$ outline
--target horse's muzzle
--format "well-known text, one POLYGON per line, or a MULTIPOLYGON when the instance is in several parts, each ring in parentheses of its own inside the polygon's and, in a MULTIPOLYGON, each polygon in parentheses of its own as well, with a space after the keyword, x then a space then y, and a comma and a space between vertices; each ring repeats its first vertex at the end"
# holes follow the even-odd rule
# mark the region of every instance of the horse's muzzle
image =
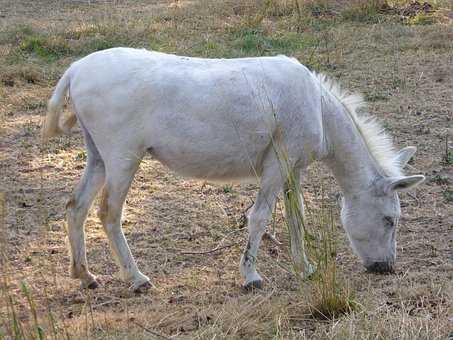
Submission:
POLYGON ((394 262, 374 262, 367 265, 366 264, 366 269, 368 272, 375 273, 383 274, 394 273, 394 262))

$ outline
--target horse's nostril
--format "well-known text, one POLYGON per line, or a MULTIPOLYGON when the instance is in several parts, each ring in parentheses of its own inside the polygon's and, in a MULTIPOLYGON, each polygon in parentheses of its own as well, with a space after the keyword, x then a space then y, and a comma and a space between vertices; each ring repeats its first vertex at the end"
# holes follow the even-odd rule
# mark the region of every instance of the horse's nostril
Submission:
POLYGON ((394 266, 393 262, 374 262, 369 265, 366 266, 366 268, 368 272, 377 273, 382 273, 380 274, 389 273, 393 273, 394 271, 394 266))

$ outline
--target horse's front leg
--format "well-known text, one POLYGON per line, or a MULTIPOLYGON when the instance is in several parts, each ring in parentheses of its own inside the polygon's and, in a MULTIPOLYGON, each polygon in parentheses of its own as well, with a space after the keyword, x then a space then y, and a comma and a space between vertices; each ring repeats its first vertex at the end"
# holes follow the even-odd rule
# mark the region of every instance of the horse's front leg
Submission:
POLYGON ((261 277, 256 270, 256 263, 258 250, 260 242, 272 213, 278 194, 282 189, 282 177, 277 166, 271 169, 265 170, 261 180, 261 187, 259 191, 255 202, 248 216, 248 223, 247 227, 249 232, 248 242, 241 259, 240 266, 240 272, 245 281, 243 286, 248 289, 253 288, 261 288, 263 281, 261 277))

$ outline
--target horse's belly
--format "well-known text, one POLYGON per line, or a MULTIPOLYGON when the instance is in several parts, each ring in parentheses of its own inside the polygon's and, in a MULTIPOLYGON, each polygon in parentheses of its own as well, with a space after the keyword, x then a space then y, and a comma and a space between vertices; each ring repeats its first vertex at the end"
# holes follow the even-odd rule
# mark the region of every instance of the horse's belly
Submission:
POLYGON ((171 136, 165 135, 165 137, 155 138, 147 149, 153 157, 169 168, 181 175, 188 177, 218 181, 249 181, 250 178, 255 178, 260 175, 261 169, 261 163, 266 151, 266 144, 264 140, 260 142, 253 138, 231 138, 227 141, 223 137, 220 132, 220 136, 205 135, 197 136, 171 136))

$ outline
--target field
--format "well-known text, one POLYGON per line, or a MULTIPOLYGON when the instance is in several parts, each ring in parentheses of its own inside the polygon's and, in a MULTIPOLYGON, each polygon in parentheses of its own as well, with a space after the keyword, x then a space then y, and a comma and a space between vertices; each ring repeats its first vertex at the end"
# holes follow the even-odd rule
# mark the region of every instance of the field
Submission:
MULTIPOLYGON (((292 1, 158 1, 50 1, 0 0, 0 254, 0 338, 15 338, 171 339, 268 339, 453 339, 453 9, 448 1, 437 1, 428 12, 400 2, 383 8, 378 1, 300 1, 299 11, 292 1), (155 287, 139 295, 116 277, 116 267, 94 206, 86 222, 88 258, 91 271, 98 275, 102 286, 94 291, 81 290, 77 281, 69 278, 65 225, 65 206, 71 192, 82 173, 86 157, 79 127, 71 135, 57 138, 42 146, 38 137, 46 103, 59 77, 71 62, 94 51, 116 46, 142 47, 177 54, 206 57, 234 57, 284 54, 296 57, 301 63, 339 79, 346 88, 363 93, 369 104, 369 111, 376 115, 392 135, 398 148, 413 144, 419 150, 406 172, 425 174, 427 181, 413 191, 400 195, 403 214, 398 231, 398 252, 396 274, 390 275, 367 274, 349 246, 335 207, 335 224, 338 231, 337 270, 354 295, 359 307, 345 315, 327 319, 313 317, 310 283, 301 286, 281 265, 289 262, 281 201, 278 205, 271 228, 283 246, 266 237, 261 245, 258 267, 266 282, 263 291, 244 292, 238 269, 240 255, 246 242, 244 215, 256 195, 257 185, 207 183, 181 178, 150 158, 144 159, 132 185, 123 216, 123 230, 141 270, 151 278, 155 287)), ((310 168, 302 187, 307 204, 315 209, 325 203, 334 207, 338 190, 331 174, 318 163, 310 168)))

